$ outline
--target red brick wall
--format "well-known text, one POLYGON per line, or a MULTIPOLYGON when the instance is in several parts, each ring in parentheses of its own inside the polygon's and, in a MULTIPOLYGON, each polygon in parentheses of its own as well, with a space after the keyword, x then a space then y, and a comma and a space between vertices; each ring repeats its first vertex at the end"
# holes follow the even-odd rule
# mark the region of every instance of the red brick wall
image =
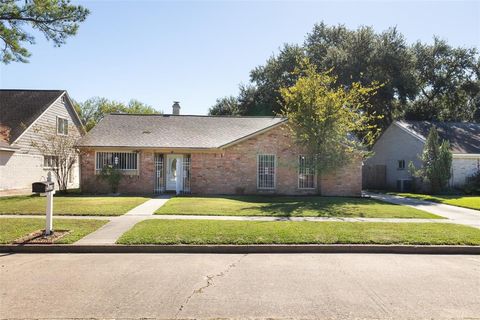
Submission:
MULTIPOLYGON (((246 140, 216 153, 191 153, 191 191, 195 194, 235 194, 242 193, 246 194, 267 193, 298 195, 305 194, 317 194, 341 196, 359 196, 361 192, 361 159, 356 160, 350 165, 326 176, 319 177, 316 190, 306 190, 298 189, 298 160, 299 150, 292 142, 287 130, 281 127, 277 127, 264 133, 246 140), (277 163, 276 172, 276 189, 272 191, 266 190, 257 190, 257 154, 275 154, 277 163)), ((153 159, 155 154, 151 151, 140 151, 140 176, 124 176, 119 188, 120 193, 153 193, 155 176, 153 159)), ((81 157, 81 188, 87 192, 107 192, 106 184, 95 175, 95 154, 93 150, 86 150, 81 157)))
MULTIPOLYGON (((140 158, 139 163, 140 175, 124 175, 120 183, 118 192, 122 193, 135 194, 149 194, 153 193, 154 187, 154 180, 155 176, 154 167, 154 153, 150 151, 142 151, 138 154, 140 158)), ((94 193, 109 193, 110 191, 106 182, 101 179, 98 175, 95 175, 95 150, 89 149, 87 150, 82 150, 80 157, 81 161, 80 181, 80 186, 83 192, 94 193)))
POLYGON ((192 193, 219 194, 231 194, 240 193, 251 194, 255 193, 298 194, 316 193, 316 190, 298 190, 297 160, 298 152, 291 142, 285 129, 278 127, 264 133, 234 145, 225 149, 223 153, 211 154, 191 154, 192 170, 192 178, 191 183, 192 193), (257 190, 257 154, 275 154, 277 163, 276 174, 276 187, 275 191, 265 190, 257 190))
POLYGON ((361 157, 358 157, 348 165, 329 174, 323 176, 319 178, 319 184, 322 196, 360 196, 362 188, 362 161, 361 157))
POLYGON ((278 127, 225 149, 223 153, 209 154, 191 154, 192 172, 191 188, 193 193, 204 194, 233 194, 242 192, 246 194, 263 193, 288 194, 295 195, 318 193, 326 195, 351 196, 359 196, 361 192, 361 159, 358 159, 348 166, 319 179, 315 190, 298 189, 298 156, 301 152, 294 146, 286 128, 278 127), (258 190, 256 177, 257 163, 257 154, 275 154, 277 162, 276 175, 276 187, 275 191, 258 190))

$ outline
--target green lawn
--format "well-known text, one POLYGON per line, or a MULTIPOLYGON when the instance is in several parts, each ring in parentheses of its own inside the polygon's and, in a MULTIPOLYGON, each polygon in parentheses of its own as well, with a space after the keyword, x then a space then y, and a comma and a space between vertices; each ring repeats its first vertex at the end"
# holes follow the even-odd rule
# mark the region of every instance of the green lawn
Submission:
POLYGON ((240 221, 188 220, 146 220, 139 223, 121 237, 117 242, 121 244, 389 244, 476 245, 480 245, 480 230, 466 226, 438 223, 385 223, 347 222, 274 222, 240 221))
POLYGON ((174 197, 156 211, 156 214, 169 215, 218 215, 241 216, 276 216, 347 217, 404 218, 442 218, 435 215, 409 207, 391 204, 372 199, 348 197, 324 197, 318 196, 298 197, 232 196, 230 197, 174 197))
MULTIPOLYGON (((38 218, 0 218, 0 244, 8 244, 21 237, 41 229, 45 229, 45 219, 38 218)), ((82 219, 54 219, 53 224, 54 229, 63 230, 69 230, 72 232, 55 243, 61 243, 63 244, 72 243, 82 238, 88 234, 96 230, 108 222, 108 220, 82 219)))
POLYGON ((480 196, 451 195, 427 195, 423 194, 403 193, 393 193, 393 194, 401 196, 423 200, 452 205, 462 207, 473 209, 480 210, 480 196))
MULTIPOLYGON (((54 196, 54 215, 81 215, 114 216, 121 215, 150 199, 146 197, 111 197, 89 196, 81 196, 73 195, 71 196, 54 196)), ((46 197, 34 196, 22 196, 4 197, 0 198, 0 214, 41 215, 45 214, 46 197)))

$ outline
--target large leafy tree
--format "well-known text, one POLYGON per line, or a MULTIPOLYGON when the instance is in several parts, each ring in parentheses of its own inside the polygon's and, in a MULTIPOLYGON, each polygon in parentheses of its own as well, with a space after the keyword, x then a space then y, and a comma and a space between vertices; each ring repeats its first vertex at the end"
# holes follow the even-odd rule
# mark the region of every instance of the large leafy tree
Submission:
POLYGON ((392 28, 378 34, 370 27, 361 27, 356 30, 350 30, 342 25, 330 27, 323 23, 315 26, 312 32, 308 34, 304 45, 308 55, 320 71, 332 69, 332 73, 338 77, 338 85, 347 87, 356 82, 365 85, 373 82, 377 82, 383 85, 371 99, 370 103, 364 107, 363 111, 370 115, 382 115, 382 117, 372 117, 375 125, 382 129, 386 128, 397 114, 402 113, 402 103, 415 95, 416 91, 414 78, 412 74, 412 57, 404 38, 396 29, 392 28))
POLYGON ((250 84, 241 86, 238 98, 238 110, 241 115, 275 115, 281 110, 280 88, 293 85, 299 76, 292 71, 299 67, 298 61, 307 56, 318 72, 328 72, 337 79, 335 85, 339 87, 350 88, 354 82, 367 86, 373 82, 381 84, 376 94, 370 97, 369 103, 364 105, 362 111, 370 116, 371 124, 383 130, 395 119, 439 120, 444 121, 480 121, 480 62, 477 50, 473 48, 455 48, 436 38, 431 46, 420 42, 409 46, 401 33, 394 27, 382 32, 376 32, 370 27, 361 27, 355 30, 348 29, 344 25, 332 26, 321 23, 314 26, 302 45, 285 44, 277 54, 269 58, 264 65, 257 67, 250 72, 250 84))
POLYGON ((228 96, 230 97, 226 97, 218 99, 217 98, 216 104, 209 109, 209 115, 239 115, 239 111, 238 100, 237 98, 233 96, 228 96))
POLYGON ((305 59, 300 62, 301 68, 294 73, 299 77, 294 85, 280 89, 282 100, 282 114, 289 119, 287 125, 293 135, 296 144, 303 147, 314 160, 316 170, 320 173, 324 173, 344 165, 361 152, 365 144, 370 144, 375 137, 375 128, 371 123, 372 117, 362 111, 368 104, 371 98, 380 87, 374 83, 369 86, 364 86, 358 82, 353 82, 349 88, 338 86, 338 78, 327 72, 317 72, 315 67, 305 59), (370 133, 363 135, 363 141, 356 139, 353 134, 358 130, 370 133))
POLYGON ((248 91, 240 92, 251 96, 244 96, 239 100, 252 100, 253 103, 246 106, 241 106, 241 110, 247 115, 273 115, 277 114, 281 111, 280 88, 288 87, 294 85, 298 79, 298 75, 294 71, 299 67, 298 63, 306 56, 302 47, 294 45, 284 45, 279 54, 268 59, 264 66, 260 66, 252 70, 250 74, 251 82, 255 85, 248 88, 248 91))
POLYGON ((0 0, 0 39, 3 43, 0 53, 0 59, 3 63, 16 62, 28 62, 28 58, 31 54, 24 45, 29 44, 35 44, 35 39, 33 35, 27 31, 27 27, 31 27, 44 35, 47 40, 51 40, 55 46, 60 46, 64 44, 67 38, 76 34, 80 23, 84 21, 89 13, 89 10, 79 5, 72 5, 69 0, 0 0))
POLYGON ((298 62, 307 56, 313 64, 318 72, 328 72, 337 79, 334 85, 349 88, 355 82, 366 86, 375 81, 384 85, 378 89, 377 94, 371 97, 372 101, 364 107, 364 112, 371 116, 372 124, 385 128, 397 114, 401 113, 400 106, 402 102, 415 95, 415 80, 411 71, 413 60, 403 37, 396 29, 391 29, 379 34, 375 33, 371 27, 363 27, 352 31, 342 25, 330 27, 322 23, 315 26, 312 32, 308 34, 303 45, 284 45, 278 54, 270 57, 264 65, 258 67, 251 71, 250 76, 251 84, 248 91, 241 88, 239 99, 240 104, 239 108, 242 114, 253 115, 269 115, 276 114, 281 110, 280 88, 290 86, 296 82, 299 76, 292 71, 299 67, 298 62))
POLYGON ((110 100, 100 97, 93 97, 81 103, 75 102, 75 108, 87 131, 93 128, 106 114, 113 113, 145 114, 150 114, 161 113, 154 108, 135 99, 130 100, 128 104, 125 104, 121 102, 110 100))
POLYGON ((405 116, 409 119, 416 120, 461 121, 469 121, 480 120, 480 62, 476 48, 454 48, 445 41, 435 37, 433 44, 429 45, 418 42, 412 47, 415 59, 415 65, 414 72, 419 94, 409 106, 405 116))

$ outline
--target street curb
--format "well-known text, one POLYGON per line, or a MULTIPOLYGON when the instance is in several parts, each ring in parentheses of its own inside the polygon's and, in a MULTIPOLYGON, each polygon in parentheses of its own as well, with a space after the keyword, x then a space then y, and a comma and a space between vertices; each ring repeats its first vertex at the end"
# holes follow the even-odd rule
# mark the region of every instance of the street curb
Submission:
POLYGON ((314 244, 310 245, 0 245, 0 253, 197 253, 232 254, 291 253, 364 253, 387 254, 480 254, 480 246, 446 246, 440 245, 436 246, 426 245, 345 245, 338 244, 328 245, 317 245, 314 244))

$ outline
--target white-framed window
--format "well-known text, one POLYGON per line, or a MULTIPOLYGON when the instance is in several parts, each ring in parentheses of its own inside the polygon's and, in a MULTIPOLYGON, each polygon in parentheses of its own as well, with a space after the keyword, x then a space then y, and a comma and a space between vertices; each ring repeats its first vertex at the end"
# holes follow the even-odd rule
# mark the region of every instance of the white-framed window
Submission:
POLYGON ((316 186, 316 177, 315 162, 313 156, 299 155, 298 160, 298 189, 314 189, 316 186))
POLYGON ((44 155, 44 162, 43 167, 46 169, 56 168, 58 163, 58 156, 46 155, 44 155))
POLYGON ((97 172, 100 172, 103 168, 105 166, 109 165, 120 170, 128 172, 137 172, 138 168, 138 153, 134 152, 96 152, 96 163, 95 167, 97 172))
POLYGON ((257 157, 257 189, 274 189, 276 184, 276 156, 269 154, 258 154, 257 157))
POLYGON ((57 117, 57 134, 62 135, 68 135, 68 119, 57 117))
POLYGON ((405 170, 405 160, 398 160, 398 170, 405 170))

